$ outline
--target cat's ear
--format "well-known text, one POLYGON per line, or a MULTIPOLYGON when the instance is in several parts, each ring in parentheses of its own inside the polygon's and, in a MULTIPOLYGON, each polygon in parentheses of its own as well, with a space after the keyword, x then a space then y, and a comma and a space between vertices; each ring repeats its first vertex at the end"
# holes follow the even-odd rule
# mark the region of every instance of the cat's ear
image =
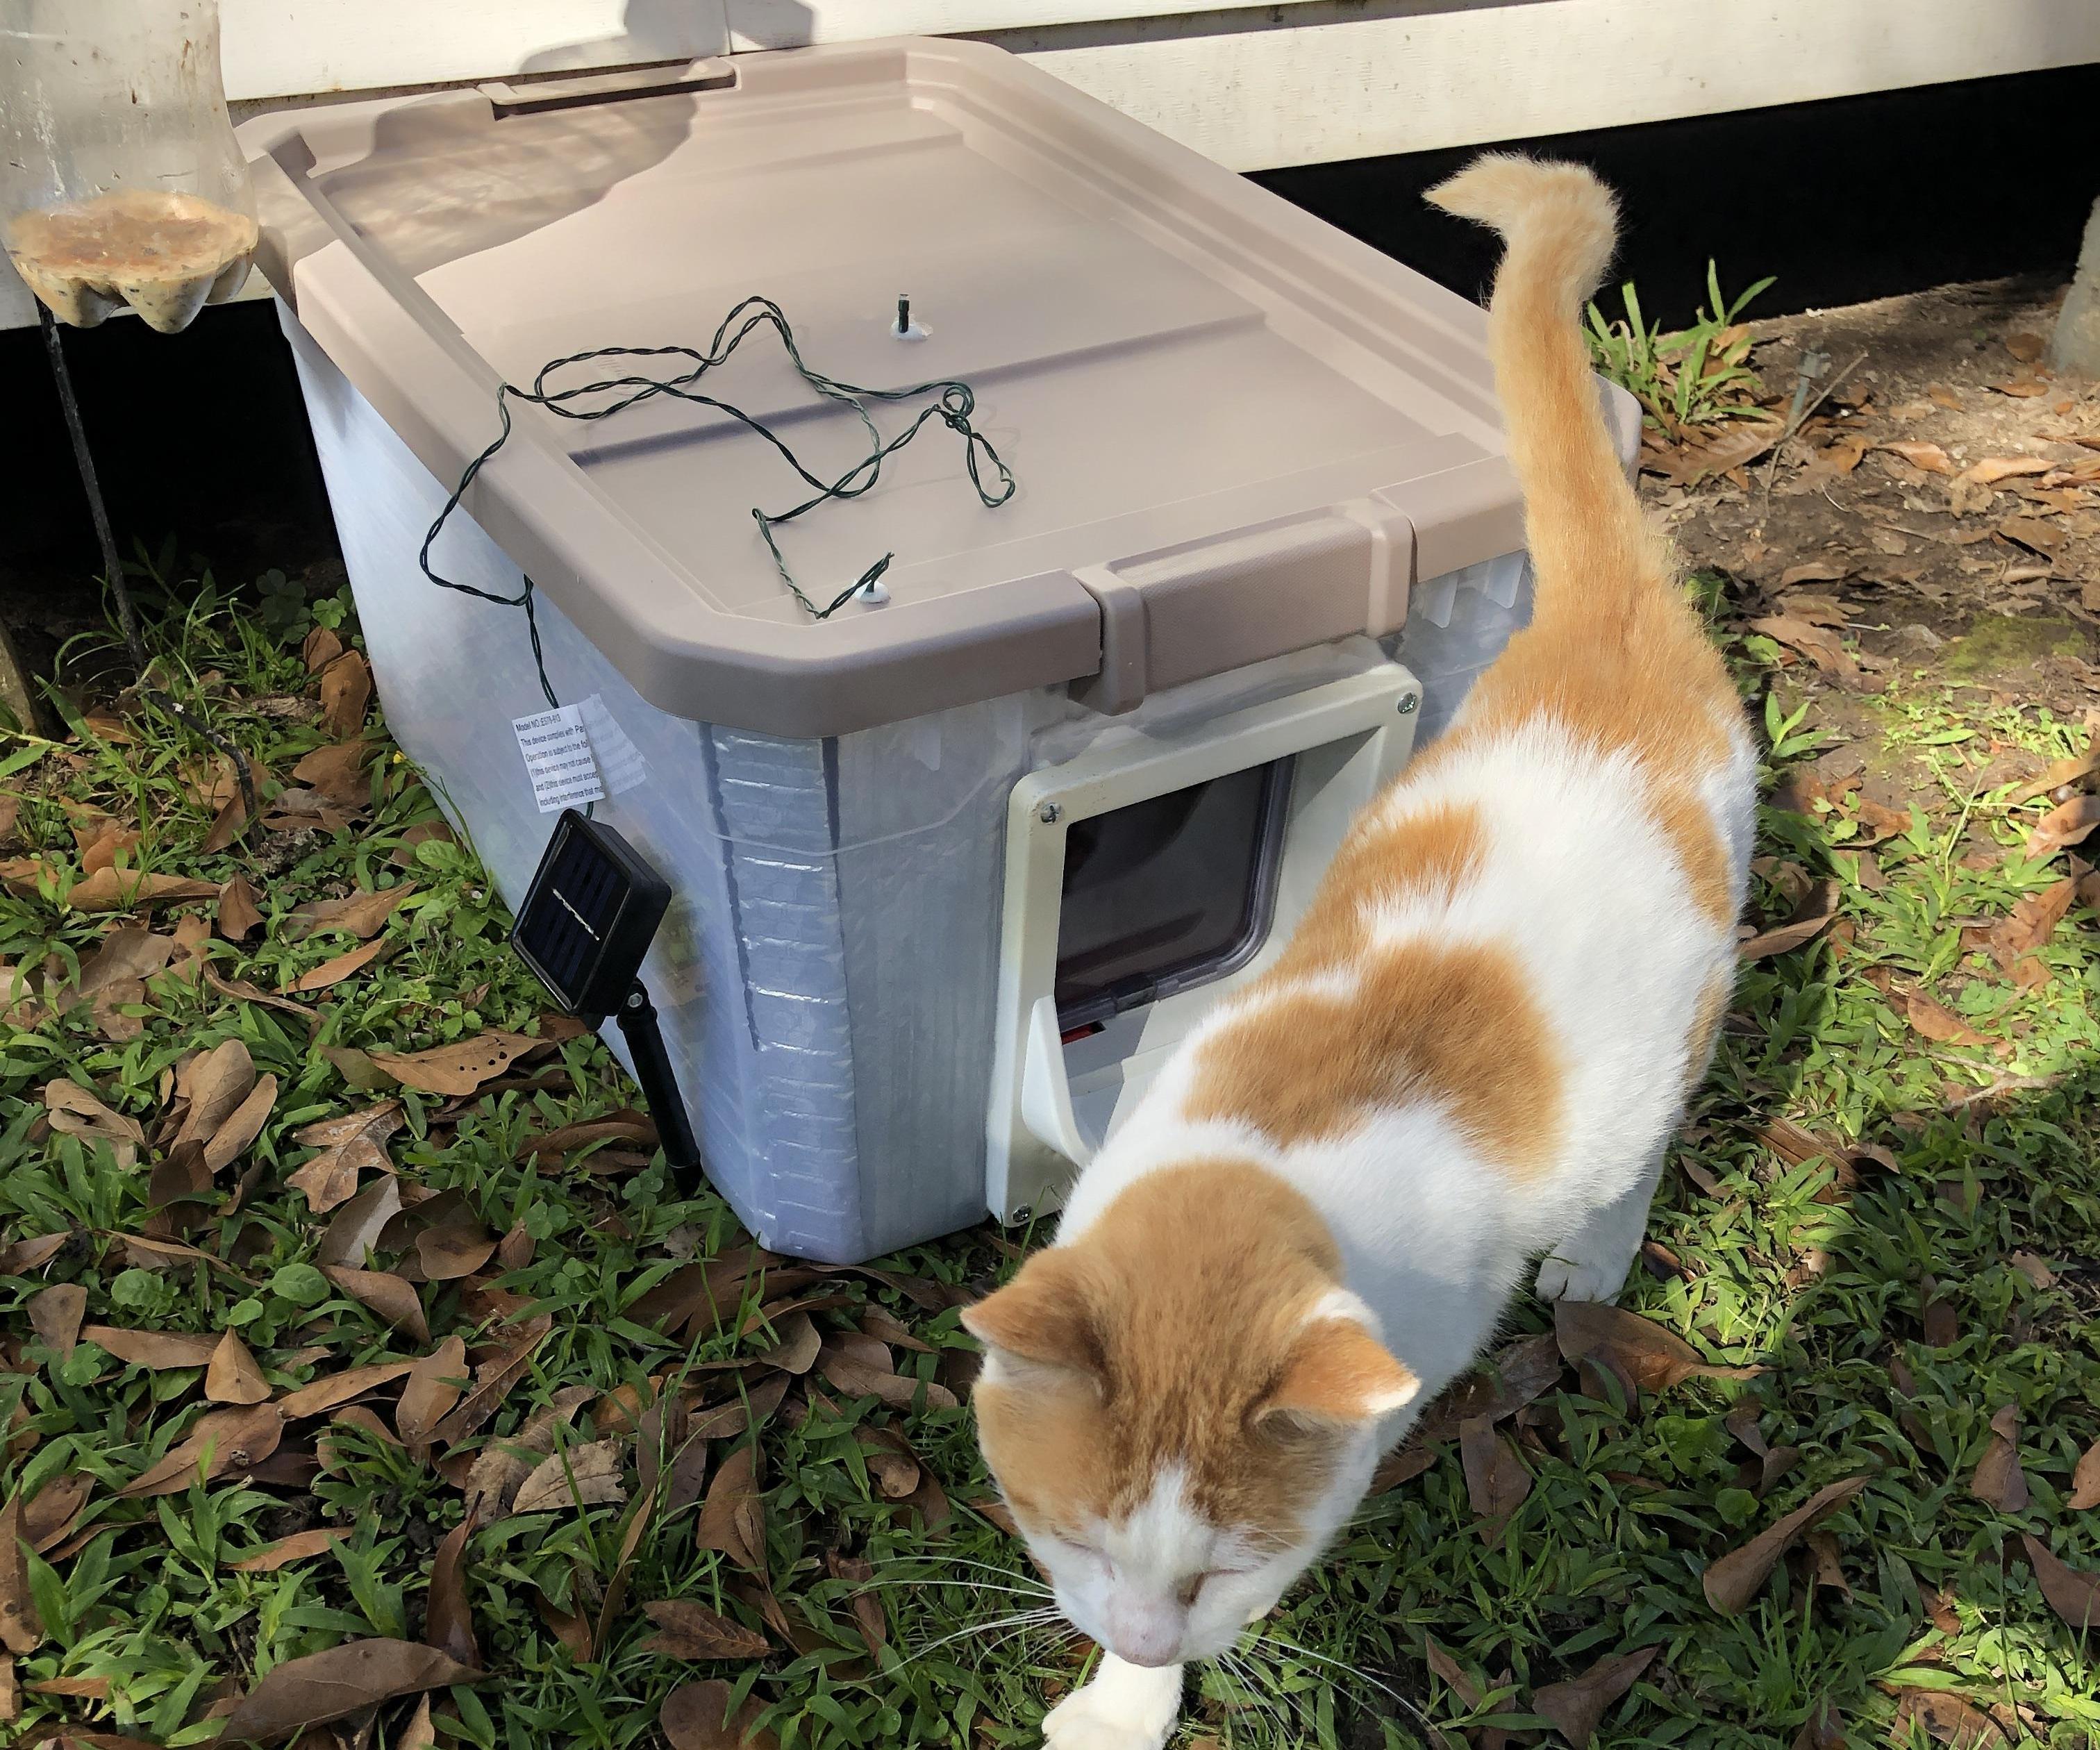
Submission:
POLYGON ((1312 1317, 1299 1333, 1281 1378, 1255 1411, 1255 1422, 1337 1430, 1355 1428, 1403 1408, 1418 1395, 1421 1383, 1417 1376, 1385 1347, 1361 1320, 1343 1312, 1312 1317))
POLYGON ((998 1358, 1075 1372, 1098 1373, 1103 1359, 1099 1322, 1085 1262, 1070 1249, 1054 1247, 1032 1256, 1010 1284, 962 1311, 961 1323, 998 1358))

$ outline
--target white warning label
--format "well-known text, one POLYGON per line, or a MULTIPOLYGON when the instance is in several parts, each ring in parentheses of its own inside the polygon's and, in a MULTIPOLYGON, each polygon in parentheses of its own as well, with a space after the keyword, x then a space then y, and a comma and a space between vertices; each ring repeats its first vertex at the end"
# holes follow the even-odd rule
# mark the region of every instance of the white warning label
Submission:
POLYGON ((606 793, 595 762, 580 706, 570 705, 515 719, 513 725, 540 813, 545 814, 602 800, 606 793))

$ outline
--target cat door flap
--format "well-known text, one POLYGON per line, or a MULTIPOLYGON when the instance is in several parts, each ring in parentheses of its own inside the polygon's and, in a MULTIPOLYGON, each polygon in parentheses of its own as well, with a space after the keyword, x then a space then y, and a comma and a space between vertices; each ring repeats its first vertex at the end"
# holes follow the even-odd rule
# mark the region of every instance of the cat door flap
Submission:
POLYGON ((999 976, 987 1124, 987 1203, 1002 1219, 1050 1206, 1180 1040, 1217 1002, 1266 968, 1295 927, 1357 812, 1398 772, 1411 750, 1422 688, 1404 665, 1382 659, 1364 671, 1214 717, 1123 735, 1022 778, 1009 796, 999 976), (1073 1025, 1086 1009, 1059 1003, 1057 993, 1070 835, 1078 827, 1117 811, 1250 774, 1282 813, 1275 828, 1273 882, 1252 952, 1229 966, 1198 959, 1138 970, 1164 976, 1149 1002, 1073 1025), (1196 978, 1184 985, 1172 975, 1191 968, 1196 978))

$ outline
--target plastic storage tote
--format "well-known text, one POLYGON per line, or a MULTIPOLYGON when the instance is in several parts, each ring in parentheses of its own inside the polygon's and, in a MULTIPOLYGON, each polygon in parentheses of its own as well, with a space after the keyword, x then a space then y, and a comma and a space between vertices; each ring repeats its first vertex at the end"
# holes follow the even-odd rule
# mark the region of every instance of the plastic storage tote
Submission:
MULTIPOLYGON (((848 1261, 1049 1201, 1197 1014, 1273 956, 1354 811, 1449 712, 1528 610, 1520 505, 1501 441, 1476 309, 1013 58, 971 43, 917 41, 761 54, 637 76, 347 103, 247 124, 265 230, 258 258, 280 298, 389 722, 514 902, 548 836, 511 724, 545 708, 523 614, 432 587, 416 555, 461 470, 497 434, 497 387, 593 347, 704 346, 728 310, 753 293, 781 305, 811 366, 877 388, 961 378, 1019 487, 993 509, 965 484, 954 434, 936 428, 892 457, 875 490, 779 528, 783 561, 819 601, 893 551, 878 600, 814 621, 787 591, 751 514, 806 496, 773 447, 724 413, 663 397, 592 425, 513 403, 516 434, 479 474, 432 554, 444 575, 499 596, 532 579, 548 680, 587 729, 607 820, 673 882, 674 906, 644 968, 712 1178, 761 1241, 790 1253, 848 1261)), ((856 416, 813 395, 774 350, 751 342, 707 386, 840 471, 867 447, 856 416)))

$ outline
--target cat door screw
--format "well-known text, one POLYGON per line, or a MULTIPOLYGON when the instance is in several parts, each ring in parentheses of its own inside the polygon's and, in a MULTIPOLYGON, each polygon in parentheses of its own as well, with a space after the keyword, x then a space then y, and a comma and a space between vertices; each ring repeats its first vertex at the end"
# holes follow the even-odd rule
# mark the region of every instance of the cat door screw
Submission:
POLYGON ((1412 714, 1416 709, 1418 701, 1415 695, 1402 695, 1397 703, 1397 709, 1400 715, 1405 716, 1412 714))
POLYGON ((1061 806, 1053 802, 1046 802, 1039 809, 1038 819, 1044 824, 1055 824, 1062 816, 1061 806))

